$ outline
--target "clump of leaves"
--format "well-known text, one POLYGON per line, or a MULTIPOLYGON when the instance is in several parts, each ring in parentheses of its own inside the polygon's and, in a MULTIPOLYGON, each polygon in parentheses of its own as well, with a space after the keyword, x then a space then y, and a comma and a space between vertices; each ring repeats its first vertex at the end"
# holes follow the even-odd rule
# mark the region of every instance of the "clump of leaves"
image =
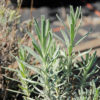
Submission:
MULTIPOLYGON (((3 4, 0 4, 0 28, 4 28, 1 30, 5 31, 5 34, 8 34, 6 33, 7 31, 11 32, 12 28, 12 27, 15 28, 13 26, 16 24, 18 24, 18 19, 19 21, 20 16, 17 11, 10 8, 7 8, 5 5, 5 3, 2 3, 3 1, 0 2, 3 4)), ((2 32, 1 31, 1 33, 2 33, 2 32)))
POLYGON ((8 52, 12 52, 15 56, 17 53, 18 49, 18 45, 16 35, 16 31, 17 31, 16 27, 19 22, 20 15, 19 15, 17 11, 13 10, 10 8, 6 7, 6 3, 5 0, 1 0, 0 3, 0 56, 1 54, 0 59, 0 66, 3 66, 1 65, 5 66, 9 65, 11 62, 15 62, 14 61, 11 57, 8 52))
MULTIPOLYGON (((2 99, 6 99, 8 100, 9 96, 10 97, 14 98, 15 95, 13 94, 9 95, 7 91, 6 93, 6 88, 14 88, 12 87, 16 84, 12 85, 11 81, 7 80, 5 80, 5 78, 4 73, 8 78, 8 76, 11 77, 15 77, 14 74, 14 73, 6 71, 5 71, 2 69, 1 68, 2 66, 6 66, 4 67, 7 68, 7 66, 13 68, 17 67, 15 59, 10 55, 11 52, 14 56, 18 56, 18 52, 19 44, 18 45, 19 38, 17 38, 16 34, 21 33, 21 31, 22 31, 25 29, 21 30, 21 28, 23 24, 24 23, 20 23, 20 15, 18 11, 14 9, 12 9, 6 5, 6 1, 10 1, 8 0, 1 0, 0 3, 0 76, 1 74, 0 81, 0 94, 1 92, 0 98, 2 99), (18 28, 19 26, 20 28, 20 29, 18 28)), ((25 39, 27 38, 25 37, 24 37, 25 39)), ((28 27, 28 24, 27 25, 28 27)))
POLYGON ((100 92, 100 87, 96 87, 95 83, 92 81, 90 83, 90 87, 92 88, 88 89, 84 88, 86 89, 84 91, 82 87, 78 92, 78 96, 76 96, 76 100, 99 100, 100 99, 100 95, 99 97, 100 93, 99 90, 100 92))
POLYGON ((77 8, 75 13, 74 11, 72 5, 70 8, 70 15, 67 17, 68 19, 69 28, 67 28, 63 21, 58 17, 58 18, 62 23, 67 30, 68 34, 61 30, 62 35, 64 39, 65 40, 63 40, 52 32, 48 18, 47 21, 44 16, 41 16, 41 26, 40 28, 36 19, 34 19, 34 23, 36 34, 38 38, 38 41, 36 41, 32 34, 29 32, 27 32, 30 37, 32 38, 32 42, 34 49, 34 50, 24 45, 22 49, 22 52, 18 53, 22 56, 16 57, 15 57, 18 62, 19 66, 18 72, 22 72, 21 73, 17 73, 17 75, 22 86, 24 83, 25 89, 24 87, 20 87, 22 91, 22 95, 23 93, 25 94, 24 99, 31 100, 34 98, 36 100, 68 100, 72 99, 79 100, 79 99, 83 100, 91 97, 91 100, 99 100, 100 96, 99 97, 100 91, 98 87, 96 89, 95 83, 98 79, 98 77, 94 78, 91 77, 100 70, 98 68, 95 64, 96 60, 96 53, 93 53, 93 55, 89 55, 90 50, 83 53, 78 52, 77 56, 74 51, 74 47, 80 43, 89 33, 88 33, 82 37, 79 41, 75 43, 74 41, 78 30, 80 26, 81 20, 79 22, 79 17, 82 17, 81 10, 81 8, 77 8), (24 51, 27 51, 28 54, 36 58, 33 62, 33 64, 29 64, 26 60, 22 60, 27 57, 22 55, 24 55, 24 51), (56 45, 56 41, 55 41, 54 37, 59 38, 65 45, 67 49, 67 52, 66 49, 62 50, 59 45, 56 45), (25 69, 32 70, 36 73, 31 78, 28 73, 27 75, 25 69), (81 56, 82 62, 78 61, 77 58, 81 56), (30 93, 34 93, 37 95, 32 97, 32 96, 27 94, 32 94, 30 93), (40 65, 38 67, 36 64, 37 60, 38 61, 40 65), (94 93, 93 98, 92 98, 91 94, 94 93), (85 59, 82 55, 86 55, 85 59), (34 78, 38 78, 35 81, 34 78), (91 87, 92 87, 93 91, 92 93, 91 87), (82 96, 85 95, 85 98, 82 96), (90 83, 93 82, 93 84, 90 83))

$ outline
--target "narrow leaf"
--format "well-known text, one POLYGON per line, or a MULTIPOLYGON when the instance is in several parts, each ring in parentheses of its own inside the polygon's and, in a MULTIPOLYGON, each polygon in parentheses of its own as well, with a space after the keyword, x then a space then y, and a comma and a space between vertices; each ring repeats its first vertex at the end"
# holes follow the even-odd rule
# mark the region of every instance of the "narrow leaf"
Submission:
POLYGON ((75 42, 75 47, 77 45, 87 37, 91 32, 89 32, 83 36, 79 41, 78 40, 76 44, 75 42))
MULTIPOLYGON (((41 62, 41 59, 39 55, 33 50, 31 48, 27 46, 23 46, 28 52, 29 53, 34 57, 40 62, 41 62)), ((41 55, 41 50, 40 53, 41 55)))

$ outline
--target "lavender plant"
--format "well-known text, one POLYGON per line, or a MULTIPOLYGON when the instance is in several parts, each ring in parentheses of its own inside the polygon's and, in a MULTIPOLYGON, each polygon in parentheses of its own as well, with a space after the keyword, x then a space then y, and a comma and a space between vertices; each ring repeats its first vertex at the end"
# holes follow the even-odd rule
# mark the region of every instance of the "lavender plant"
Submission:
POLYGON ((1 31, 0 34, 3 35, 4 38, 6 35, 6 38, 11 35, 14 37, 16 34, 15 34, 17 30, 16 27, 19 23, 20 19, 20 16, 18 11, 12 9, 7 7, 6 4, 5 0, 1 0, 3 1, 0 1, 0 27, 1 31))
MULTIPOLYGON (((25 94, 24 99, 25 100, 34 100, 32 99, 39 100, 77 100, 81 99, 82 100, 86 100, 91 98, 91 100, 99 100, 100 96, 99 97, 100 91, 99 87, 96 88, 95 83, 98 79, 98 76, 94 79, 91 77, 100 70, 99 69, 95 64, 96 60, 96 53, 92 53, 94 54, 92 55, 89 54, 90 50, 86 51, 87 52, 81 53, 79 52, 77 56, 74 51, 74 47, 80 43, 89 33, 88 33, 82 37, 79 41, 75 43, 75 38, 81 23, 82 14, 81 13, 81 8, 77 8, 75 13, 74 11, 72 5, 70 8, 70 15, 66 18, 68 18, 69 29, 68 27, 67 30, 68 34, 66 34, 62 29, 61 31, 63 38, 64 36, 64 40, 63 40, 59 37, 53 33, 50 27, 50 23, 48 19, 46 20, 44 16, 41 16, 41 27, 39 27, 39 25, 36 19, 34 19, 34 25, 36 34, 38 38, 38 42, 31 33, 27 31, 27 33, 30 37, 32 39, 32 43, 34 48, 34 50, 31 48, 27 46, 23 45, 20 52, 19 53, 19 58, 15 57, 19 65, 18 73, 17 75, 22 86, 20 86, 21 90, 25 94), (25 59, 27 55, 23 52, 26 51, 28 52, 26 53, 34 57, 35 59, 33 62, 33 64, 29 64, 25 59), (57 45, 54 37, 58 38, 63 42, 66 47, 65 50, 61 49, 59 44, 57 45), (30 71, 30 70, 34 71, 33 79, 28 73, 27 75, 26 70, 30 71), (81 57, 82 60, 80 61, 77 60, 78 57, 81 57), (39 66, 34 63, 38 61, 39 62, 39 66), (35 96, 31 96, 32 93, 35 93, 35 96), (86 55, 85 59, 82 55, 86 55), (92 99, 91 93, 93 94, 93 98, 92 99), (35 81, 34 78, 38 78, 35 81), (93 90, 93 92, 92 93, 91 86, 93 90), (83 97, 85 94, 85 98, 83 97)), ((62 20, 57 16, 64 26, 66 29, 66 26, 62 20)))

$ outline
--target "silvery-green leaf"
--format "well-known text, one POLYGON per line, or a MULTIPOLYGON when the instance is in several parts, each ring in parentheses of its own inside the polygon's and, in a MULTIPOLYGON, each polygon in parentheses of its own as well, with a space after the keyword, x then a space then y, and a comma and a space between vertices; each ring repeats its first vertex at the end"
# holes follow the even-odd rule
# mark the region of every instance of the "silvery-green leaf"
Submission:
POLYGON ((6 89, 7 91, 19 94, 25 95, 27 95, 22 92, 17 91, 10 89, 6 89))
POLYGON ((87 37, 91 32, 89 32, 86 34, 79 40, 75 43, 75 47, 77 45, 87 37))
POLYGON ((67 33, 65 33, 62 29, 61 32, 66 43, 67 48, 69 45, 69 39, 67 33))
POLYGON ((24 78, 22 78, 23 80, 28 82, 34 84, 42 86, 44 86, 44 84, 42 84, 39 82, 28 79, 24 78))
POLYGON ((0 68, 4 68, 3 69, 15 72, 18 72, 18 70, 13 68, 5 67, 0 66, 2 67, 0 68))
POLYGON ((74 60, 75 60, 79 57, 81 57, 91 52, 92 49, 90 49, 82 53, 78 52, 78 54, 75 58, 74 60))
MULTIPOLYGON (((24 46, 24 47, 28 52, 29 53, 34 57, 40 62, 41 62, 41 59, 39 55, 33 50, 29 47, 28 46, 24 46)), ((41 52, 40 50, 40 54, 41 56, 41 52)))
POLYGON ((9 77, 5 75, 3 75, 4 77, 11 80, 16 82, 21 83, 20 81, 13 78, 9 77))

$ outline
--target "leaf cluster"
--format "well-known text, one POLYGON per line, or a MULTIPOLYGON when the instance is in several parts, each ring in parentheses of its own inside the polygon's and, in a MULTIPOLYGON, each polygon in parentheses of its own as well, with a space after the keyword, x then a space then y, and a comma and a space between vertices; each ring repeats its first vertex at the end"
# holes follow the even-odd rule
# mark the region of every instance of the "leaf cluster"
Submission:
MULTIPOLYGON (((72 100, 70 99, 77 100, 99 100, 100 98, 100 91, 99 87, 96 87, 95 82, 97 82, 98 78, 97 76, 94 80, 94 78, 92 78, 94 74, 98 72, 99 70, 98 66, 95 65, 96 59, 96 52, 91 55, 89 53, 91 50, 81 53, 80 52, 76 55, 73 48, 81 42, 89 33, 88 33, 81 38, 77 43, 74 42, 77 32, 80 26, 81 20, 79 22, 79 20, 82 16, 81 12, 81 8, 77 7, 76 12, 74 12, 72 5, 70 8, 70 14, 68 17, 69 28, 67 28, 68 35, 62 30, 61 29, 61 33, 64 38, 64 40, 61 39, 66 46, 67 50, 62 50, 59 45, 56 45, 56 41, 55 41, 54 37, 59 38, 52 31, 50 27, 50 23, 48 19, 46 20, 44 16, 41 16, 41 27, 39 27, 39 25, 36 19, 34 19, 34 25, 36 34, 38 38, 38 42, 31 33, 27 31, 27 33, 30 37, 32 39, 32 43, 34 48, 34 50, 31 48, 27 46, 23 45, 19 51, 19 57, 15 57, 18 63, 19 67, 17 71, 17 75, 19 80, 21 84, 19 87, 21 88, 22 92, 22 94, 25 94, 24 99, 25 100, 33 100, 33 98, 36 100, 72 100), (33 63, 34 64, 29 64, 26 59, 28 54, 36 58, 33 62, 37 62, 38 61, 40 65, 38 66, 33 63), (35 73, 31 78, 29 74, 31 70, 35 72, 35 73), (31 97, 31 93, 35 93, 37 95, 33 97, 31 97), (78 61, 77 58, 80 57, 82 61, 78 61), (86 55, 84 59, 83 55, 86 55), (37 78, 36 80, 34 79, 37 78)), ((64 26, 66 29, 66 26, 62 20, 57 16, 64 26)))

